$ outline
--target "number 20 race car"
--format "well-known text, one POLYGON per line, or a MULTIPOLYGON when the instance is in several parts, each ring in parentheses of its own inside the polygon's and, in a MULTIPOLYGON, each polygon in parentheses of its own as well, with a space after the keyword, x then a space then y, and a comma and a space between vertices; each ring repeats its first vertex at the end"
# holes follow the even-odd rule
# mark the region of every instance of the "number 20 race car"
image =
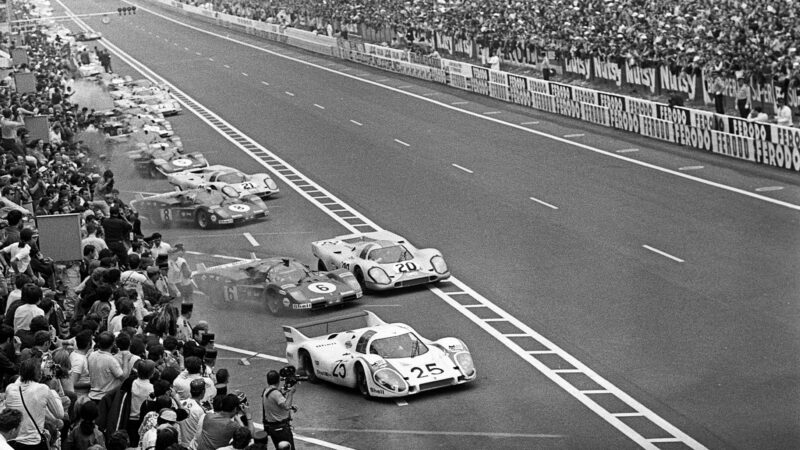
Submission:
POLYGON ((359 390, 366 397, 402 397, 434 389, 471 382, 476 379, 476 370, 470 353, 466 345, 459 339, 450 337, 433 341, 423 338, 410 326, 398 323, 386 323, 372 312, 363 311, 354 314, 292 326, 283 326, 284 334, 287 341, 286 355, 289 363, 303 370, 311 382, 322 380, 359 390), (366 326, 354 329, 348 328, 354 321, 363 323, 365 318, 366 326), (330 332, 332 324, 334 328, 351 330, 339 332, 330 332), (322 334, 312 336, 313 330, 319 330, 322 334))
POLYGON ((436 282, 449 278, 450 274, 448 267, 441 253, 435 249, 417 249, 400 236, 384 230, 375 232, 340 236, 330 240, 312 242, 312 253, 317 257, 320 270, 343 268, 352 271, 362 286, 372 290, 385 290, 436 282))
POLYGON ((299 261, 289 258, 274 257, 265 259, 253 259, 220 265, 206 268, 202 263, 192 277, 199 289, 206 293, 212 301, 224 299, 229 302, 245 300, 261 301, 273 315, 279 315, 288 310, 315 310, 350 302, 362 297, 362 290, 351 273, 345 270, 338 270, 330 272, 314 272, 299 261))

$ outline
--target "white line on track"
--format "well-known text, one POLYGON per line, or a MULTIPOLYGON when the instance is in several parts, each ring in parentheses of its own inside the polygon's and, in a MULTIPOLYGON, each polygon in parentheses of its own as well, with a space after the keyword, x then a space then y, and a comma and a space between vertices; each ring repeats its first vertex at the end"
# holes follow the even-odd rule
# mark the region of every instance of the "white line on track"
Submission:
POLYGON ((566 436, 553 434, 536 434, 514 433, 490 432, 468 431, 444 431, 410 430, 380 429, 330 428, 303 427, 292 427, 302 432, 311 432, 315 433, 320 432, 369 433, 391 435, 389 434, 443 436, 469 436, 480 437, 503 438, 563 438, 566 436))
POLYGON ((403 86, 399 86, 398 89, 407 89, 413 87, 413 85, 401 85, 403 86))
POLYGON ((394 141, 404 146, 409 147, 410 147, 410 144, 409 144, 397 139, 394 139, 394 141))
POLYGON ((441 95, 441 93, 437 92, 433 92, 429 93, 421 94, 425 97, 429 97, 432 96, 441 95))
POLYGON ((207 59, 212 62, 214 61, 214 59, 210 57, 207 59))
POLYGON ((637 152, 640 150, 636 148, 628 148, 630 149, 625 149, 617 150, 616 153, 626 153, 637 152))
POLYGON ((458 101, 456 102, 452 102, 451 105, 464 105, 470 103, 466 101, 458 101))
POLYGON ((363 126, 363 124, 357 121, 351 119, 350 122, 358 126, 363 126))
POLYGON ((195 52, 195 55, 197 56, 201 56, 203 55, 199 52, 195 52))
POLYGON ((459 169, 467 173, 471 174, 475 173, 473 171, 457 164, 454 163, 450 164, 454 167, 459 169))
POLYGON ((314 106, 320 109, 324 110, 326 108, 323 106, 318 104, 314 104, 314 106))
POLYGON ((698 165, 694 166, 684 166, 679 168, 678 170, 683 171, 699 170, 704 168, 704 166, 698 165))
POLYGON ((226 68, 230 69, 230 65, 226 64, 222 65, 226 68))
POLYGON ((293 96, 291 97, 295 96, 295 94, 291 92, 287 91, 285 91, 285 94, 289 96, 293 96))
POLYGON ((540 204, 553 209, 556 210, 560 209, 556 206, 538 199, 533 197, 529 197, 529 199, 540 204))
POLYGON ((784 189, 782 186, 766 186, 768 187, 764 187, 756 188, 755 191, 757 192, 761 192, 778 191, 784 189))
POLYGON ((241 354, 252 357, 274 361, 286 364, 288 362, 285 358, 274 356, 235 347, 228 346, 219 344, 215 344, 215 347, 227 351, 241 354))
POLYGON ((271 85, 269 83, 265 81, 261 81, 261 83, 267 86, 271 85))
POLYGON ((384 82, 389 81, 391 80, 387 78, 383 78, 375 81, 378 82, 384 82))
POLYGON ((574 134, 569 134, 562 136, 565 138, 571 138, 582 137, 586 134, 581 133, 578 133, 574 134))
POLYGON ((251 233, 247 232, 243 234, 244 236, 252 246, 256 247, 260 246, 260 245, 257 240, 253 237, 251 233))
POLYGON ((190 50, 186 47, 184 47, 185 52, 186 51, 188 51, 190 50))
POLYGON ((643 245, 644 248, 661 255, 679 263, 684 263, 685 261, 668 253, 648 245, 643 245))
POLYGON ((172 44, 175 46, 178 46, 178 43, 176 42, 172 44))
MULTIPOLYGON (((476 303, 465 305, 453 299, 438 286, 429 286, 432 292, 505 346, 634 442, 644 448, 653 449, 658 448, 631 426, 614 416, 614 412, 606 408, 589 396, 582 394, 580 390, 540 360, 528 353, 521 343, 512 340, 511 334, 504 334, 483 320, 473 309, 487 308, 497 316, 506 317, 508 322, 523 332, 524 336, 531 338, 539 345, 551 350, 600 386, 610 392, 632 410, 638 412, 669 435, 678 437, 687 447, 704 450, 704 446, 617 387, 546 338, 471 288, 454 276, 446 284, 467 293, 476 303)), ((218 115, 184 93, 173 84, 166 80, 110 42, 105 42, 111 51, 149 79, 166 85, 173 89, 172 96, 237 147, 273 173, 298 193, 352 233, 363 232, 366 227, 377 231, 383 229, 366 217, 353 210, 363 220, 359 225, 342 220, 333 213, 328 212, 324 205, 348 206, 333 194, 321 187, 317 189, 326 197, 313 197, 295 185, 296 180, 291 180, 281 171, 292 170, 294 176, 304 180, 309 180, 276 155, 248 137, 218 115), (257 148, 274 162, 267 163, 262 155, 257 155, 251 148, 257 148), (236 140, 234 136, 240 139, 244 138, 249 145, 236 140), (273 164, 281 164, 280 171, 273 164)), ((143 7, 138 6, 144 11, 184 27, 282 58, 365 83, 432 103, 463 114, 489 121, 559 142, 629 162, 633 164, 730 191, 800 211, 800 206, 773 199, 632 159, 546 133, 450 106, 441 102, 350 75, 293 57, 285 55, 217 33, 193 26, 143 7)), ((56 0, 82 28, 89 31, 84 22, 72 13, 60 0, 56 0)))
POLYGON ((408 402, 405 400, 400 399, 396 399, 395 402, 397 405, 398 406, 408 406, 408 402))
POLYGON ((246 77, 250 76, 246 73, 242 72, 241 75, 246 77))
POLYGON ((501 111, 486 111, 488 112, 484 112, 481 114, 488 115, 494 115, 501 114, 501 111))
POLYGON ((523 122, 519 124, 521 125, 535 125, 541 123, 538 121, 527 121, 529 122, 523 122))

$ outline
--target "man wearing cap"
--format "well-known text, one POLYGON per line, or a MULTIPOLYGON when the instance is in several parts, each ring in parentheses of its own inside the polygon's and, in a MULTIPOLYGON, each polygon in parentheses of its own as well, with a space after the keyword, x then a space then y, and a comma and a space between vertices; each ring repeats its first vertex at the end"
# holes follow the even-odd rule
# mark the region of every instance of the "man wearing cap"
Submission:
POLYGON ((132 230, 132 225, 122 217, 118 207, 113 207, 109 210, 110 217, 103 219, 101 223, 106 244, 116 257, 121 267, 127 268, 127 248, 125 243, 129 241, 130 233, 132 230))
POLYGON ((180 432, 180 445, 189 447, 190 443, 197 435, 198 427, 201 420, 205 415, 207 411, 203 408, 202 404, 206 391, 206 382, 202 379, 195 379, 190 382, 190 398, 182 401, 181 404, 182 408, 187 411, 188 417, 178 425, 180 432))
POLYGON ((168 262, 169 269, 168 273, 168 277, 170 281, 177 289, 180 294, 181 302, 191 302, 193 299, 193 286, 191 276, 191 272, 187 260, 183 257, 184 251, 184 244, 178 243, 167 252, 169 257, 168 262))
POLYGON ((176 336, 179 341, 187 342, 192 339, 192 326, 190 322, 193 310, 193 304, 185 302, 181 304, 180 311, 180 316, 177 320, 177 334, 176 336))

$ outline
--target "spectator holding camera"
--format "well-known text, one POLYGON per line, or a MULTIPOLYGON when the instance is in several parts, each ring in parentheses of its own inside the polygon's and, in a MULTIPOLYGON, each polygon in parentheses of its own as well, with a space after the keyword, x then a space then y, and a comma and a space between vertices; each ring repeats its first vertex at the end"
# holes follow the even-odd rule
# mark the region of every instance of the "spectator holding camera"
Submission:
POLYGON ((190 387, 193 380, 201 380, 206 384, 205 395, 202 400, 203 402, 210 401, 216 394, 216 390, 214 382, 210 379, 203 376, 202 372, 203 368, 203 363, 200 357, 194 356, 190 356, 185 359, 184 364, 185 370, 174 380, 173 385, 174 390, 182 400, 186 400, 190 398, 190 387))
POLYGON ((288 442, 291 446, 291 448, 295 448, 291 426, 291 412, 298 410, 293 404, 293 396, 296 389, 296 384, 285 390, 281 390, 280 385, 280 375, 276 370, 271 370, 266 374, 268 386, 262 394, 262 401, 263 423, 264 429, 272 440, 277 449, 281 442, 288 442))
POLYGON ((247 419, 248 425, 252 432, 253 423, 249 416, 248 407, 240 404, 239 398, 233 394, 229 394, 222 400, 220 410, 205 415, 201 421, 198 430, 196 438, 196 450, 215 450, 221 447, 228 445, 237 429, 241 427, 234 419, 237 415, 242 415, 247 419))

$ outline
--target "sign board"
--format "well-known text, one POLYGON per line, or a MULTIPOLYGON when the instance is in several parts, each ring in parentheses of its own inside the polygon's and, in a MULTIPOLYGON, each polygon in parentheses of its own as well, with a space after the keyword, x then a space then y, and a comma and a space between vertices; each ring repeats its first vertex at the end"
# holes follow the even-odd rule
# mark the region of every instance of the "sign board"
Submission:
POLYGON ((27 52, 25 48, 15 48, 11 49, 12 60, 14 65, 17 66, 28 63, 28 56, 27 52))
POLYGON ((40 139, 45 143, 49 143, 49 124, 48 117, 44 115, 40 115, 38 116, 25 116, 23 120, 24 120, 26 130, 29 132, 29 141, 40 139))
POLYGON ((82 258, 81 245, 81 214, 61 214, 59 215, 45 215, 37 217, 37 225, 39 233, 39 248, 43 255, 51 258, 55 261, 77 261, 82 258))
POLYGON ((29 72, 25 73, 18 72, 14 74, 14 79, 16 87, 16 92, 21 94, 30 93, 35 93, 37 84, 36 79, 34 74, 29 72))

